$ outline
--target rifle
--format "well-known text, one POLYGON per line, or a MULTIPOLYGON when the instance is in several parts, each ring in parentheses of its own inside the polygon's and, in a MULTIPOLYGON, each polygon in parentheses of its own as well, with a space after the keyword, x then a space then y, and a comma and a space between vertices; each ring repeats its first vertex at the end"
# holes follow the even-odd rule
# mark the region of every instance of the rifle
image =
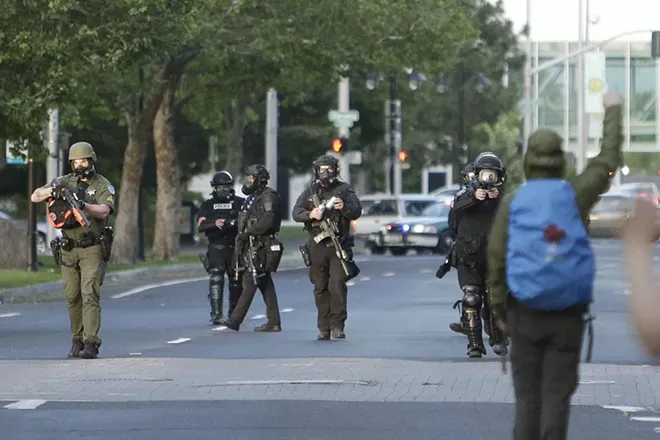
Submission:
MULTIPOLYGON (((347 277, 351 277, 351 272, 348 267, 347 263, 349 259, 347 252, 342 247, 338 237, 339 231, 336 223, 329 218, 322 217, 321 224, 321 228, 331 239, 337 256, 340 261, 343 271, 347 277)), ((315 207, 321 209, 322 215, 323 216, 327 210, 332 209, 336 199, 334 196, 324 204, 322 204, 317 194, 312 194, 312 202, 314 203, 315 207)))
POLYGON ((247 261, 249 269, 251 273, 252 278, 255 285, 257 284, 257 272, 254 263, 254 259, 255 253, 253 245, 254 240, 254 236, 249 236, 248 247, 248 252, 247 261))
POLYGON ((53 192, 58 194, 58 197, 65 201, 69 205, 74 216, 77 222, 83 226, 86 227, 90 225, 90 223, 85 213, 80 207, 79 203, 80 199, 78 197, 76 193, 72 193, 69 189, 64 186, 53 186, 53 192))

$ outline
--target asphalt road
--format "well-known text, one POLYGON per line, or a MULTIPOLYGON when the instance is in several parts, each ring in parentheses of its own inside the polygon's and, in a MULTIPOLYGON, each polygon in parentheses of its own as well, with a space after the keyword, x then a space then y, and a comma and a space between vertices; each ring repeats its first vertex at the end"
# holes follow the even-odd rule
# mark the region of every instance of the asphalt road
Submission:
MULTIPOLYGON (((346 341, 316 341, 316 312, 306 270, 283 271, 275 275, 284 332, 275 334, 254 334, 252 327, 265 322, 263 302, 258 294, 247 319, 239 333, 209 324, 206 279, 140 290, 146 282, 103 290, 102 358, 137 357, 256 359, 297 358, 376 358, 455 362, 465 360, 466 340, 448 330, 448 324, 459 316, 450 306, 461 296, 453 270, 442 281, 433 277, 442 257, 411 255, 407 257, 370 256, 360 263, 362 272, 349 289, 349 316, 346 341)), ((211 435, 236 439, 284 439, 423 438, 463 439, 468 432, 471 438, 510 438, 512 411, 511 404, 401 403, 270 401, 244 401, 168 402, 100 402, 92 403, 48 402, 31 411, 0 411, 1 439, 151 439, 206 438, 211 435), (469 419, 479 413, 479 423, 473 427, 469 419)), ((596 287, 594 363, 653 364, 643 353, 630 329, 620 245, 618 241, 596 240, 598 271, 596 287)), ((57 302, 0 305, 0 360, 63 360, 70 344, 65 303, 57 302)), ((570 438, 644 439, 658 436, 652 426, 599 407, 574 406, 570 438)), ((660 249, 656 249, 656 259, 660 259, 660 249)), ((486 359, 496 359, 490 351, 486 359)))

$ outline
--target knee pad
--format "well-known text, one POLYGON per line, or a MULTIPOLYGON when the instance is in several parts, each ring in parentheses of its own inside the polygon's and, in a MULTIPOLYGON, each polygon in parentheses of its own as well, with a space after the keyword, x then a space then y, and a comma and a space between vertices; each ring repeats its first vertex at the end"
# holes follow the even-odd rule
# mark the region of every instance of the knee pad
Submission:
POLYGON ((482 301, 481 292, 478 286, 470 285, 466 285, 462 287, 463 293, 464 291, 464 296, 462 300, 464 307, 477 308, 481 307, 482 301))
POLYGON ((224 280, 224 273, 218 269, 211 269, 210 276, 210 283, 213 284, 222 284, 224 280))

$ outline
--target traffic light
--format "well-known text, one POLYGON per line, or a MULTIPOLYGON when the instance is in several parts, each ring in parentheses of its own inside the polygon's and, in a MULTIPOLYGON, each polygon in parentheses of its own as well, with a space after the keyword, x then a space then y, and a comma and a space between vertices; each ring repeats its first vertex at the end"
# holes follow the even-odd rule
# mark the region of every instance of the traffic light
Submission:
POLYGON ((398 153, 398 157, 400 162, 404 163, 406 162, 408 158, 408 153, 405 151, 403 150, 398 153))
POLYGON ((347 141, 347 139, 340 137, 335 137, 332 141, 331 147, 333 152, 338 153, 342 152, 346 147, 347 141))

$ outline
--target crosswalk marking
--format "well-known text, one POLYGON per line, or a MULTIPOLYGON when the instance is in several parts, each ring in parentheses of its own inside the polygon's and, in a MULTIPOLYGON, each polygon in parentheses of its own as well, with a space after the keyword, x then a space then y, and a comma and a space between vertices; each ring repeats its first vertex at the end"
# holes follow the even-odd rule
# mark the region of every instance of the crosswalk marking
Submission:
POLYGON ((46 403, 48 401, 44 400, 29 399, 27 400, 20 400, 10 404, 4 406, 5 409, 24 410, 33 410, 46 403))

